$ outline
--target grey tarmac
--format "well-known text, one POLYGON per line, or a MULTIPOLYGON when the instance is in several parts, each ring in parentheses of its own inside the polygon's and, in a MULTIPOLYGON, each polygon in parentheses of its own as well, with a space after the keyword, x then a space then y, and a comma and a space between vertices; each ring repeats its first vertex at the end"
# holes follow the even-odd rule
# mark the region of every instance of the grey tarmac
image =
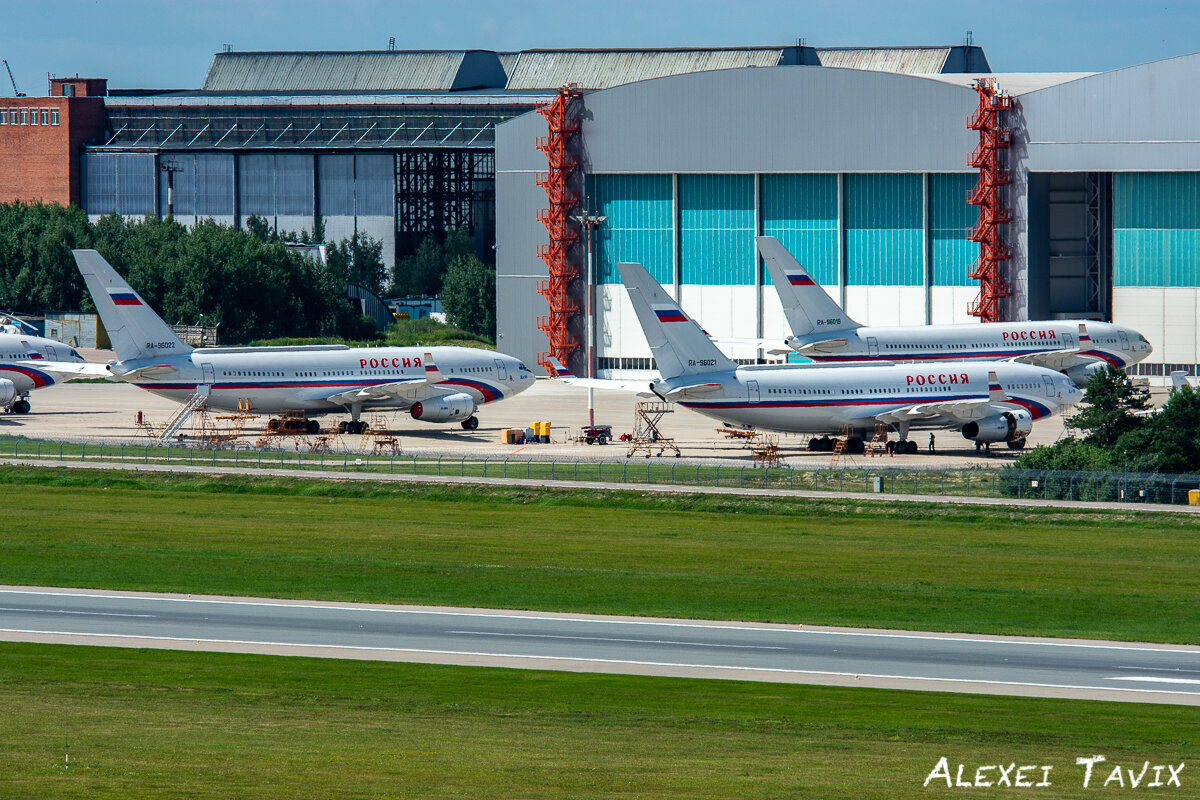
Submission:
POLYGON ((625 617, 505 610, 365 604, 38 587, 0 586, 0 640, 558 670, 562 671, 703 678, 1194 705, 1200 705, 1200 647, 1189 646, 692 620, 625 617))

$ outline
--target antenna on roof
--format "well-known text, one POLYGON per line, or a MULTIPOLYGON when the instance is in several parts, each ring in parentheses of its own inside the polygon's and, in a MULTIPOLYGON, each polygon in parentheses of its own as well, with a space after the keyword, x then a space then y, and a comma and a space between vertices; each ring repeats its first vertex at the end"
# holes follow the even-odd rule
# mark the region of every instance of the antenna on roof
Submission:
POLYGON ((395 37, 390 35, 388 45, 388 51, 395 51, 395 37))
POLYGON ((226 43, 222 45, 222 52, 227 53, 231 52, 232 48, 231 44, 226 43))
POLYGON ((797 47, 804 47, 807 45, 807 41, 805 37, 801 37, 797 39, 797 47))
POLYGON ((973 46, 973 30, 968 30, 966 35, 965 46, 973 46))

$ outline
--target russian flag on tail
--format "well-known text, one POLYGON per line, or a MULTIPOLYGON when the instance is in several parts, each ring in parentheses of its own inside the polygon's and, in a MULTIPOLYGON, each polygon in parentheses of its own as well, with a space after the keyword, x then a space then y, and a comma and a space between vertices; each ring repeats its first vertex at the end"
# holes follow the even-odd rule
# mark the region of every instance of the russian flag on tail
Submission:
POLYGON ((687 317, 677 306, 654 306, 653 309, 658 321, 662 323, 673 322, 687 322, 687 317))
POLYGON ((810 276, 806 274, 789 274, 788 276, 789 283, 793 286, 815 286, 816 284, 810 276))
POLYGON ((109 291, 108 293, 114 305, 121 306, 141 306, 143 304, 136 294, 127 291, 119 290, 117 291, 109 291))

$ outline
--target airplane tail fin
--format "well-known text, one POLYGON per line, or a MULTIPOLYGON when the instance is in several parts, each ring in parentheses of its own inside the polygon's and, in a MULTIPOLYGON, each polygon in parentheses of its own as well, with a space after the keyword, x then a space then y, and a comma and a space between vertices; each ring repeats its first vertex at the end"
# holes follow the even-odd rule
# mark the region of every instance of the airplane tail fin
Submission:
POLYGON ((756 237, 756 244, 770 275, 783 306, 784 313, 793 335, 799 337, 818 332, 827 332, 862 327, 840 308, 783 245, 774 236, 756 237))
POLYGON ((553 379, 559 379, 572 378, 577 377, 553 355, 548 358, 552 368, 552 373, 550 377, 553 379))
POLYGON ((74 250, 73 254, 119 360, 123 361, 189 353, 193 349, 177 337, 173 330, 159 317, 96 250, 74 250))
POLYGON ((1174 391, 1180 389, 1185 386, 1190 386, 1186 370, 1176 370, 1170 372, 1170 376, 1172 384, 1171 390, 1174 391))
POLYGON ((436 384, 443 381, 444 377, 434 360, 433 354, 427 351, 424 355, 425 371, 426 381, 430 384, 436 384))
POLYGON ((685 314, 679 306, 639 263, 619 263, 618 268, 663 380, 681 376, 735 370, 737 365, 722 353, 697 323, 685 314))

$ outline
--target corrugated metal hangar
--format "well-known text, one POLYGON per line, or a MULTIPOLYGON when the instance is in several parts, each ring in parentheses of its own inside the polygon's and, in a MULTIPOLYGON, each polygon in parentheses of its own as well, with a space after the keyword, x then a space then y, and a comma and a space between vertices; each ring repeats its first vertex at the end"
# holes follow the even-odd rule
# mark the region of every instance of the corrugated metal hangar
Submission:
MULTIPOLYGON (((585 372, 586 237, 574 218, 586 213, 606 217, 595 229, 596 363, 602 377, 648 370, 650 354, 614 275, 619 260, 641 261, 719 338, 783 338, 782 314, 753 246, 755 234, 776 234, 855 319, 871 324, 967 321, 980 306, 980 219, 981 143, 989 135, 1004 145, 990 177, 999 206, 985 206, 1005 257, 992 266, 1002 289, 991 298, 999 319, 1089 316, 1141 329, 1157 349, 1135 372, 1155 376, 1200 364, 1200 139, 1200 54, 1096 74, 996 74, 979 47, 820 48, 801 45, 779 47, 496 51, 230 52, 216 54, 202 87, 194 90, 104 89, 103 82, 61 78, 51 85, 55 97, 0 100, 0 173, 41 176, 18 183, 0 181, 0 200, 79 200, 88 214, 167 215, 168 180, 174 184, 174 215, 186 224, 206 216, 237 226, 256 213, 281 230, 309 229, 321 218, 332 240, 360 231, 382 240, 389 264, 427 236, 466 225, 485 257, 497 248, 499 348, 532 363, 551 349, 546 333, 572 348, 569 365, 585 372), (981 113, 975 82, 992 78, 1004 103, 992 132, 967 128, 981 113), (50 141, 61 108, 71 130, 50 141)), ((759 360, 764 353, 748 345, 732 349, 739 360, 759 360)))
MULTIPOLYGON (((595 234, 597 375, 630 378, 651 366, 649 349, 616 276, 616 262, 641 261, 716 338, 784 338, 782 312, 755 250, 754 235, 776 235, 856 320, 871 325, 965 322, 981 285, 968 277, 979 268, 980 246, 971 238, 981 209, 968 203, 982 172, 968 165, 982 138, 966 124, 979 107, 975 73, 916 74, 784 64, 681 74, 583 93, 571 100, 578 133, 567 127, 574 211, 604 216, 595 234)), ((999 319, 1094 318, 1124 323, 1144 332, 1157 350, 1133 371, 1155 377, 1200 363, 1200 139, 1196 136, 1200 91, 1200 54, 1096 74, 990 74, 1003 98, 1005 219, 999 229, 1010 253, 1000 266, 1007 289, 998 304, 999 319)), ((565 338, 570 345, 585 341, 586 234, 577 226, 548 234, 546 183, 555 183, 544 149, 556 139, 545 113, 527 113, 496 126, 499 345, 530 363, 546 352, 555 321, 544 297, 555 238, 579 277, 569 281, 565 338)), ((757 361, 763 353, 748 345, 730 348, 738 360, 757 361)), ((576 347, 568 364, 577 372, 586 372, 585 349, 576 347)))

